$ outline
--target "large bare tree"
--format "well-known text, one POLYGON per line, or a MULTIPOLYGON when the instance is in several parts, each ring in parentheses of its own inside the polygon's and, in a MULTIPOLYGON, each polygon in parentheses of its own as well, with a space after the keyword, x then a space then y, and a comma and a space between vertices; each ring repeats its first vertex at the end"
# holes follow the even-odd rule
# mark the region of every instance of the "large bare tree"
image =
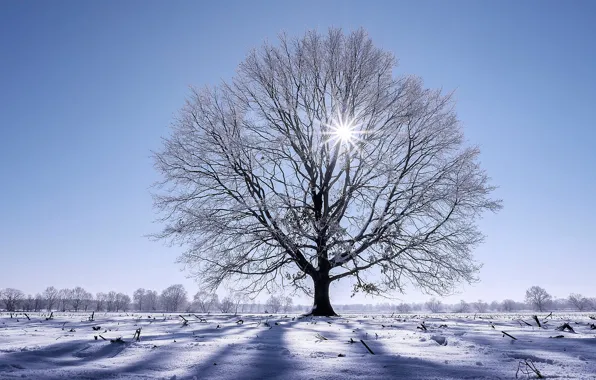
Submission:
POLYGON ((501 202, 489 198, 493 189, 478 162, 478 148, 466 146, 451 95, 425 88, 417 76, 393 76, 397 61, 392 54, 375 47, 363 29, 347 34, 332 28, 325 34, 310 32, 295 40, 282 35, 278 45, 267 44, 250 52, 232 81, 194 91, 173 125, 163 150, 155 154, 156 167, 164 178, 155 194, 155 205, 163 212, 165 227, 157 236, 189 248, 180 258, 209 290, 228 282, 244 291, 259 291, 276 283, 290 283, 314 296, 313 315, 335 315, 329 299, 330 283, 352 277, 355 291, 378 293, 390 290, 403 291, 408 282, 437 295, 450 293, 459 281, 472 282, 479 267, 472 259, 472 250, 483 238, 475 223, 484 210, 498 211, 501 202))

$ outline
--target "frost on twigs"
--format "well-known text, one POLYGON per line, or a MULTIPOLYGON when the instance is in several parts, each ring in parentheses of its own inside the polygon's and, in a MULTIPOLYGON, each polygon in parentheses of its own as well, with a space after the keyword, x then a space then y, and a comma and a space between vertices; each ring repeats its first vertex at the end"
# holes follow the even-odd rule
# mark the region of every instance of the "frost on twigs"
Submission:
POLYGON ((326 33, 311 31, 295 39, 282 34, 277 44, 267 43, 249 53, 232 80, 210 88, 194 89, 173 124, 171 135, 164 140, 164 148, 154 156, 156 168, 163 177, 154 190, 155 207, 161 212, 164 229, 153 236, 187 248, 179 259, 210 291, 228 283, 250 294, 289 285, 313 297, 313 316, 335 315, 329 296, 329 284, 351 277, 361 285, 354 290, 372 293, 403 290, 408 283, 437 295, 449 294, 462 282, 475 282, 480 265, 473 260, 472 251, 484 238, 476 223, 485 211, 499 211, 501 202, 490 197, 495 188, 480 165, 478 148, 467 145, 452 94, 425 88, 422 79, 411 75, 396 75, 397 59, 393 54, 375 46, 364 29, 348 33, 332 28, 326 33), (381 272, 374 280, 365 278, 377 269, 381 272))

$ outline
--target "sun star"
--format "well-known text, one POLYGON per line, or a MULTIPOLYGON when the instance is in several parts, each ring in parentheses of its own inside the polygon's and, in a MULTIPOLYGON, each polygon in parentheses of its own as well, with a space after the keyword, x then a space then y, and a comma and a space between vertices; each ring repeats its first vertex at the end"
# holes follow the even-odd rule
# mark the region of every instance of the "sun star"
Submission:
POLYGON ((342 142, 347 143, 351 141, 353 137, 353 132, 349 125, 341 124, 335 129, 335 134, 342 142))

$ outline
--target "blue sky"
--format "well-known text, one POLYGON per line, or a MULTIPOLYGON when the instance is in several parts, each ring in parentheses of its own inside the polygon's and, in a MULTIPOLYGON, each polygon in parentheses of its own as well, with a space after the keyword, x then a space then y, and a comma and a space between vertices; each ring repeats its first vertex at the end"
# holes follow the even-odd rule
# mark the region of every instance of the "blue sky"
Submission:
MULTIPOLYGON (((593 276, 596 224, 596 42, 595 3, 550 1, 282 2, 252 2, 59 1, 1 1, 0 10, 0 288, 15 287, 32 294, 50 285, 61 288, 81 285, 93 292, 113 290, 130 292, 139 287, 160 290, 173 283, 183 283, 192 294, 197 287, 174 262, 181 249, 148 240, 145 235, 158 230, 148 187, 157 179, 149 154, 158 149, 177 110, 182 106, 190 85, 214 84, 231 77, 248 50, 267 40, 274 41, 281 30, 295 36, 314 28, 340 27, 350 30, 364 26, 376 44, 395 53, 401 62, 396 73, 420 75, 428 87, 456 90, 457 109, 469 143, 481 146, 481 162, 499 188, 495 195, 503 199, 505 208, 497 215, 487 215, 480 224, 488 239, 474 254, 483 265, 480 282, 445 300, 522 299, 526 288, 538 284, 560 298, 574 292, 596 297, 593 276)), ((363 297, 349 298, 349 291, 337 287, 332 290, 334 303, 361 302, 363 297)), ((429 298, 413 291, 401 299, 411 301, 429 298)))

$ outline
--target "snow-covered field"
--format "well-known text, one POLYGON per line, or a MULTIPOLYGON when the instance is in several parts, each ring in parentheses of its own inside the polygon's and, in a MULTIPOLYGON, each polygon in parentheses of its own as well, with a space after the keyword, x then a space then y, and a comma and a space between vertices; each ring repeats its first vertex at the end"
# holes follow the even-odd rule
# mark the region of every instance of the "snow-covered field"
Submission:
MULTIPOLYGON (((183 315, 189 322, 184 327, 182 318, 174 314, 159 315, 114 313, 97 313, 93 322, 87 321, 89 313, 54 313, 53 320, 46 320, 47 314, 29 313, 30 321, 22 313, 12 319, 7 313, 0 313, 0 379, 243 379, 515 379, 519 365, 529 359, 545 378, 596 379, 596 330, 589 326, 596 322, 586 314, 554 314, 540 329, 529 314, 437 315, 347 315, 334 318, 300 318, 294 315, 240 315, 183 315), (555 328, 567 322, 576 332, 559 331, 555 328), (133 333, 141 327, 140 341, 133 341, 133 333), (375 354, 373 356, 361 342, 361 338, 375 354), (109 342, 121 336, 124 342, 109 342), (421 331, 423 321, 428 331, 421 331), (505 336, 502 330, 517 339, 505 336), (96 332, 91 328, 101 326, 96 332)), ((539 322, 544 322, 546 315, 539 315, 539 322)), ((520 372, 519 378, 528 377, 520 372)))

